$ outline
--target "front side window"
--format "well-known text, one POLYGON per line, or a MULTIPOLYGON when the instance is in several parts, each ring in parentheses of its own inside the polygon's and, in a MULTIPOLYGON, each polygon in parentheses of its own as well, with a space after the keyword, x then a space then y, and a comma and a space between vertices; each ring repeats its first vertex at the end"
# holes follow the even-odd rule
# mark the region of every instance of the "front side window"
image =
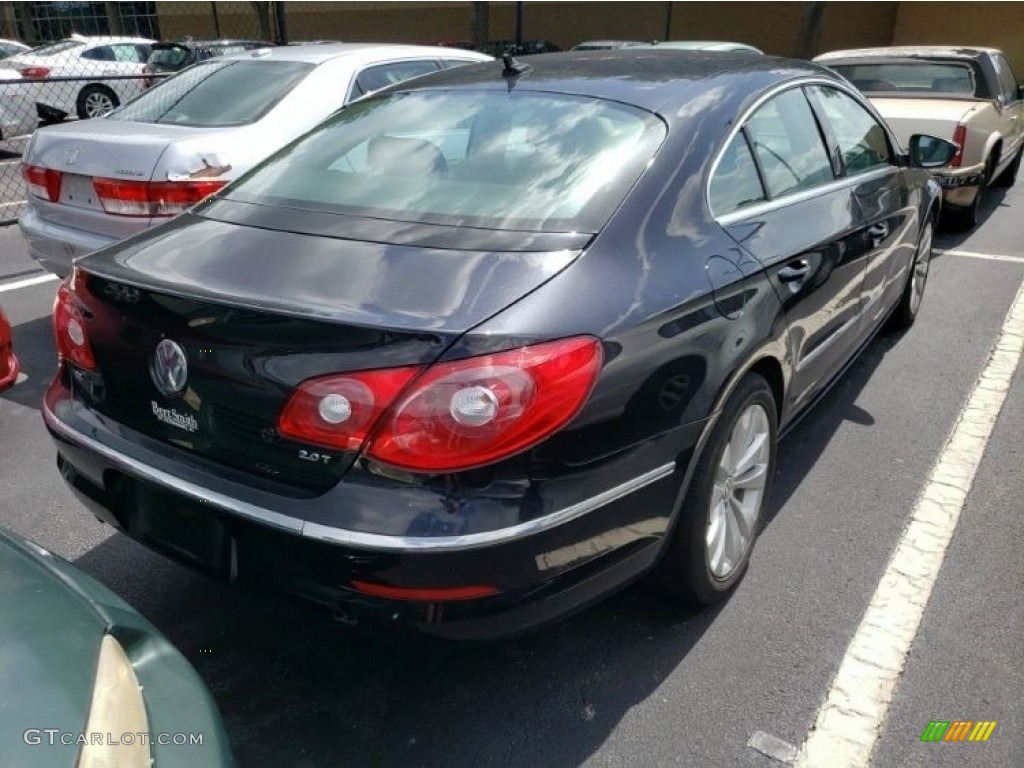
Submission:
POLYGON ((112 46, 114 60, 121 62, 127 62, 140 63, 146 61, 146 54, 140 51, 140 47, 132 44, 121 44, 112 46))
POLYGON ((369 67, 359 74, 355 81, 354 95, 358 97, 427 73, 437 71, 437 63, 431 60, 421 60, 390 63, 369 67))
POLYGON ((605 223, 656 152, 666 134, 664 124, 654 115, 638 108, 594 98, 526 92, 428 91, 396 93, 365 99, 350 106, 231 186, 228 199, 400 221, 521 231, 596 232, 605 223))
POLYGON ((968 63, 920 61, 912 61, 854 64, 837 64, 825 63, 845 77, 859 90, 865 93, 898 93, 912 95, 929 96, 936 93, 957 96, 972 97, 976 95, 976 86, 972 69, 968 63))
POLYGON ((837 89, 823 86, 813 86, 808 89, 827 119, 840 150, 845 174, 850 175, 895 163, 885 130, 865 108, 848 95, 837 89))
POLYGON ((205 127, 224 127, 251 124, 263 116, 314 68, 310 63, 285 61, 238 61, 213 59, 206 63, 198 64, 163 82, 119 109, 107 115, 107 119, 140 122, 205 127))
POLYGON ((832 181, 834 177, 827 151, 809 103, 801 89, 795 87, 771 99, 758 109, 748 121, 746 127, 753 149, 764 175, 769 193, 773 198, 814 187, 832 181))
POLYGON ((723 153, 716 168, 709 187, 709 203, 714 214, 719 216, 727 214, 746 206, 767 199, 744 131, 740 131, 733 138, 723 153))

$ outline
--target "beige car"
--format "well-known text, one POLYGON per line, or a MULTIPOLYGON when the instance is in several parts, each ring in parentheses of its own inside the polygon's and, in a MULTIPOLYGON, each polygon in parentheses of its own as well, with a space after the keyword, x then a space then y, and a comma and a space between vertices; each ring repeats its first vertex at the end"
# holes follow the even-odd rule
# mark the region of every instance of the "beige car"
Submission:
POLYGON ((955 225, 968 230, 977 223, 984 193, 988 186, 1010 186, 1015 182, 1024 146, 1024 86, 1019 85, 1006 58, 999 50, 986 48, 923 47, 894 47, 836 51, 819 56, 816 61, 839 72, 866 94, 906 147, 911 134, 919 133, 948 138, 961 148, 950 164, 934 172, 942 186, 946 217, 955 225))

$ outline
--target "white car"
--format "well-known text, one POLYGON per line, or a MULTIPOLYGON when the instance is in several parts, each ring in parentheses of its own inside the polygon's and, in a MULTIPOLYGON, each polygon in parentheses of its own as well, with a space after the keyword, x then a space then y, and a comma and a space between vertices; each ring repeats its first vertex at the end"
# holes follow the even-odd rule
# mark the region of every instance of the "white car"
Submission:
POLYGON ((23 86, 30 99, 51 113, 76 114, 80 118, 90 118, 102 115, 140 94, 143 89, 142 73, 153 41, 145 38, 127 37, 85 37, 76 35, 59 42, 4 59, 4 67, 17 69, 23 78, 42 81, 23 86), (82 77, 81 81, 46 82, 45 78, 61 78, 82 77), (139 75, 139 79, 109 79, 128 75, 139 75))
POLYGON ((31 47, 18 41, 4 39, 0 39, 0 59, 2 59, 29 51, 31 47))
POLYGON ((37 124, 37 114, 35 106, 26 90, 21 74, 16 70, 3 67, 6 62, 0 61, 0 141, 29 133, 35 129, 37 124))
POLYGON ((269 48, 200 62, 154 86, 132 102, 101 118, 45 127, 36 131, 24 152, 22 170, 26 182, 28 206, 19 223, 31 256, 47 269, 63 276, 71 270, 71 260, 162 222, 211 195, 286 144, 306 132, 348 102, 395 83, 445 68, 493 60, 483 53, 441 47, 369 44, 325 44, 269 48))

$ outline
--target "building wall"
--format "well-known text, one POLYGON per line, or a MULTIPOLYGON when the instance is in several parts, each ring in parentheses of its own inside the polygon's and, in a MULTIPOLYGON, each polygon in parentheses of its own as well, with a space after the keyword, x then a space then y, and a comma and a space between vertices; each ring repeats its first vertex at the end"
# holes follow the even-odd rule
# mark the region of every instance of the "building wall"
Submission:
POLYGON ((1019 81, 1024 82, 1024 2, 900 2, 896 20, 893 43, 899 45, 922 44, 951 44, 989 46, 999 48, 1007 53, 1019 81))

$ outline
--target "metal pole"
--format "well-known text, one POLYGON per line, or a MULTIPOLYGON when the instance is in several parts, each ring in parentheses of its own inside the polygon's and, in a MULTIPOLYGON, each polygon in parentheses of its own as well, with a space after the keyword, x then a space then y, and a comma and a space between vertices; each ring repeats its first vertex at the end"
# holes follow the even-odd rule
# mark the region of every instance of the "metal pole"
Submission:
POLYGON ((214 27, 214 34, 215 38, 220 38, 221 34, 219 22, 219 17, 217 8, 217 4, 214 0, 210 0, 210 8, 212 15, 214 27))
POLYGON ((521 48, 523 40, 523 3, 521 0, 516 2, 515 29, 515 43, 517 48, 521 48))
POLYGON ((278 36, 278 45, 286 45, 288 41, 286 21, 285 3, 279 0, 275 4, 275 8, 278 36))
POLYGON ((666 15, 664 39, 666 41, 671 40, 671 31, 672 17, 673 3, 669 0, 666 4, 666 15))

